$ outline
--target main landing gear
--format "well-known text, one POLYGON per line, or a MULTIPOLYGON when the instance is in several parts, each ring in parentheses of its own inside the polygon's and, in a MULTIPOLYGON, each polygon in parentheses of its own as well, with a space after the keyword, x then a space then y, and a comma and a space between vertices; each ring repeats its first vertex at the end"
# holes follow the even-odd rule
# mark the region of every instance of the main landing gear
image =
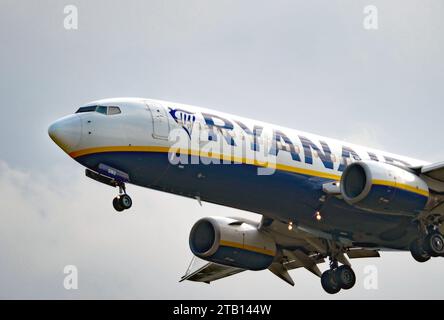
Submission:
POLYGON ((424 262, 428 261, 431 257, 435 257, 444 256, 444 238, 442 234, 437 230, 432 229, 425 235, 416 239, 412 242, 410 246, 410 250, 411 254, 416 261, 420 262, 424 262))
POLYGON ((350 289, 355 285, 356 281, 356 277, 354 272, 350 266, 344 265, 338 266, 338 263, 336 259, 330 258, 330 269, 321 274, 321 284, 323 288, 327 293, 332 294, 338 293, 342 289, 346 290, 350 289))
POLYGON ((440 231, 440 227, 443 222, 441 215, 433 215, 421 216, 415 221, 418 231, 418 236, 410 245, 410 251, 412 256, 416 261, 420 262, 424 262, 428 261, 432 257, 444 257, 444 236, 440 231))
POLYGON ((125 183, 124 185, 123 183, 119 185, 119 195, 114 198, 113 201, 113 206, 116 211, 120 212, 127 209, 131 208, 132 204, 132 200, 131 198, 126 192, 125 183))

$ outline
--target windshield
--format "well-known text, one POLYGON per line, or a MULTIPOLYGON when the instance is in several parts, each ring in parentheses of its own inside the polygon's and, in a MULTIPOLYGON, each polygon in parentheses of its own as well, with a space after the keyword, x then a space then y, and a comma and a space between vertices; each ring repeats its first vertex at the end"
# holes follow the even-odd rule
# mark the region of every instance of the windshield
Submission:
POLYGON ((97 112, 106 115, 111 115, 120 114, 121 112, 120 108, 116 106, 84 106, 86 107, 81 107, 75 112, 78 113, 93 112, 97 112))

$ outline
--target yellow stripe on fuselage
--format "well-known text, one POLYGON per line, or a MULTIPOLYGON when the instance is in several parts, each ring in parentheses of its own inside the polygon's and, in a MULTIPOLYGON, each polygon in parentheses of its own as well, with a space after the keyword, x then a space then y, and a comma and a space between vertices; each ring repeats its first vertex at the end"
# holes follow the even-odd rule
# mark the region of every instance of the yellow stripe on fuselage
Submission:
MULTIPOLYGON (((315 170, 300 168, 292 166, 272 163, 266 163, 241 157, 216 153, 184 149, 176 149, 181 154, 203 157, 253 165, 261 167, 268 168, 297 173, 334 180, 340 180, 340 175, 336 174, 332 174, 315 170)), ((170 152, 170 147, 152 146, 112 146, 108 147, 100 147, 84 149, 68 153, 72 158, 76 158, 87 155, 100 153, 113 152, 161 152, 166 153, 170 152)))
POLYGON ((97 147, 84 149, 75 151, 68 154, 73 158, 81 157, 81 156, 99 153, 114 152, 168 152, 169 147, 154 146, 110 146, 106 147, 97 147))
POLYGON ((273 256, 275 255, 275 251, 257 247, 248 245, 245 245, 235 242, 223 240, 221 240, 219 245, 237 248, 255 252, 264 254, 268 255, 273 256))
MULTIPOLYGON (((204 157, 209 158, 235 162, 239 163, 255 165, 255 166, 274 169, 317 177, 339 181, 341 177, 340 175, 286 165, 273 163, 266 163, 255 160, 248 159, 243 157, 238 157, 230 155, 185 149, 172 150, 181 154, 204 157)), ((111 152, 156 152, 167 153, 171 151, 171 147, 155 146, 109 146, 107 147, 101 147, 89 148, 71 152, 69 155, 74 158, 92 154, 111 152)), ((379 185, 391 186, 397 188, 405 190, 428 197, 430 191, 417 188, 407 185, 384 180, 373 179, 372 183, 379 185)))
POLYGON ((372 182, 373 184, 378 185, 389 186, 400 189, 419 194, 424 196, 427 197, 429 196, 429 191, 427 190, 419 189, 418 187, 414 187, 404 184, 399 183, 392 181, 373 179, 372 182))

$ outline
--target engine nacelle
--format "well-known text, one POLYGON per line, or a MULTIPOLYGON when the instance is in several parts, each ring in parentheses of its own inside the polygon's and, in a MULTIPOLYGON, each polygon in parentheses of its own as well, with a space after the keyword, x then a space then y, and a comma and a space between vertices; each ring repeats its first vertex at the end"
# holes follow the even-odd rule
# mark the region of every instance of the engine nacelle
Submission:
POLYGON ((380 213, 399 214, 406 214, 413 215, 424 209, 427 203, 429 196, 429 190, 427 184, 415 174, 404 169, 390 164, 373 161, 358 161, 348 165, 342 174, 340 186, 342 196, 347 203, 354 206, 362 209, 380 213))
POLYGON ((221 217, 207 217, 201 219, 195 223, 190 233, 189 240, 190 247, 193 254, 205 260, 225 265, 251 270, 262 270, 268 268, 273 261, 276 254, 276 245, 273 239, 266 234, 260 231, 254 226, 245 222, 229 218, 221 217))

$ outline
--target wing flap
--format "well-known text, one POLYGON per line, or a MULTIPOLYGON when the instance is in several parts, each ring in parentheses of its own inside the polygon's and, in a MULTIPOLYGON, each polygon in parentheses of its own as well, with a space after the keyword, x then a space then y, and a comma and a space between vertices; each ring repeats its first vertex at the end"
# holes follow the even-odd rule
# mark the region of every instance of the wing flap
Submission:
POLYGON ((300 250, 296 250, 292 251, 284 249, 283 251, 286 256, 290 259, 290 262, 286 263, 285 266, 288 270, 290 270, 302 267, 306 268, 306 269, 319 277, 321 276, 321 272, 317 266, 318 263, 324 262, 324 259, 315 259, 307 255, 300 250))
POLYGON ((346 252, 347 256, 351 259, 359 258, 363 258, 380 257, 380 255, 378 251, 377 250, 361 249, 352 249, 346 252))
POLYGON ((194 256, 189 267, 185 274, 181 279, 180 282, 186 280, 200 282, 209 283, 213 281, 217 280, 245 271, 245 269, 243 269, 222 265, 215 263, 205 261, 194 256))
POLYGON ((290 275, 289 276, 288 270, 282 263, 274 262, 276 263, 272 263, 270 267, 268 269, 274 274, 287 283, 293 286, 295 285, 293 280, 290 275))

